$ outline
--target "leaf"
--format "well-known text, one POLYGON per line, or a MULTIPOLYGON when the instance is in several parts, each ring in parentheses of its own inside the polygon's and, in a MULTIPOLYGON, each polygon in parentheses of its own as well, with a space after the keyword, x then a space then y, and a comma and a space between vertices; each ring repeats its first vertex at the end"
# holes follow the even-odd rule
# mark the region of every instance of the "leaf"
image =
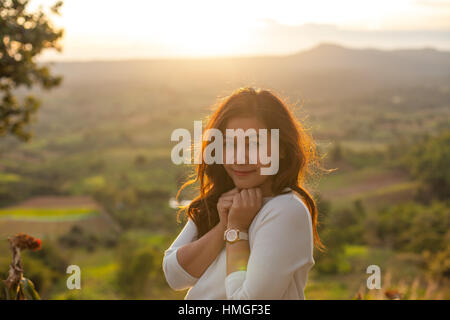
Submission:
POLYGON ((40 296, 39 295, 35 289, 34 285, 31 280, 27 279, 28 278, 23 278, 21 281, 21 285, 23 292, 25 296, 25 299, 30 300, 40 300, 40 296))

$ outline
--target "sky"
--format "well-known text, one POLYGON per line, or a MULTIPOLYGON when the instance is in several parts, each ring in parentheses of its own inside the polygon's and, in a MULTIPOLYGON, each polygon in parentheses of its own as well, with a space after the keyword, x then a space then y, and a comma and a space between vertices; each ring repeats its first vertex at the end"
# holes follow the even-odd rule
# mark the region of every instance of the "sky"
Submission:
MULTIPOLYGON (((59 16, 52 17, 55 25, 65 29, 62 54, 53 51, 42 54, 40 60, 118 60, 122 59, 269 55, 285 55, 307 49, 323 42, 334 43, 356 48, 371 47, 385 49, 430 47, 450 51, 450 1, 428 0, 298 0, 294 1, 282 0, 269 1, 229 0, 225 1, 207 0, 163 0, 159 1, 145 0, 65 0, 59 16)), ((39 6, 48 7, 57 0, 30 0, 30 10, 39 6)))

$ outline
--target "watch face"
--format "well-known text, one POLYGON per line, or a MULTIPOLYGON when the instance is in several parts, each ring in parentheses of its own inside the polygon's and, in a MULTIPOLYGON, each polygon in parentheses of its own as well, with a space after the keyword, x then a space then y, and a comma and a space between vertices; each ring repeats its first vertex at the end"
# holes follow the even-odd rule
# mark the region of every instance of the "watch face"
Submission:
POLYGON ((226 235, 226 239, 229 241, 235 241, 237 238, 237 231, 232 229, 233 230, 229 230, 226 235))

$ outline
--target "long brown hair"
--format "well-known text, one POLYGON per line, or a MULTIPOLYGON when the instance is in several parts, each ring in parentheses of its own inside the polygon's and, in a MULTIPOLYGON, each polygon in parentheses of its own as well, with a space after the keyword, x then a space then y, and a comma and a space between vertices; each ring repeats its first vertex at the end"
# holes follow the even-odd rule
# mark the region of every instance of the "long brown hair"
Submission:
MULTIPOLYGON (((316 203, 312 196, 303 186, 307 174, 310 170, 312 164, 319 164, 314 141, 295 117, 286 104, 274 93, 268 90, 257 89, 246 87, 237 90, 227 97, 219 101, 217 109, 210 117, 204 130, 215 128, 220 130, 224 135, 227 121, 235 116, 256 116, 266 125, 267 129, 279 129, 280 160, 278 173, 272 177, 272 194, 277 195, 282 194, 284 189, 288 187, 297 192, 307 205, 311 215, 313 228, 314 244, 320 251, 325 248, 320 239, 317 230, 318 222, 317 218, 318 214, 316 203)), ((198 239, 220 222, 217 207, 217 203, 220 196, 224 193, 235 187, 233 182, 225 170, 222 164, 215 164, 208 165, 203 160, 201 164, 196 164, 193 178, 182 185, 177 194, 177 199, 184 188, 194 183, 199 183, 199 195, 193 199, 189 205, 180 209, 178 215, 183 212, 194 221, 198 230, 198 239)), ((203 151, 209 142, 203 140, 201 150, 203 151)))

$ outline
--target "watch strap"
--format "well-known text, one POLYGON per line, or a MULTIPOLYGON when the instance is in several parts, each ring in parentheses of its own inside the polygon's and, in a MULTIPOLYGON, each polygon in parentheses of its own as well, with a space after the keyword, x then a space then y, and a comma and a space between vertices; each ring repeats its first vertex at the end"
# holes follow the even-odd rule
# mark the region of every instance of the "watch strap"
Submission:
POLYGON ((241 240, 241 239, 244 240, 248 240, 248 234, 247 232, 239 231, 238 234, 238 239, 241 240))

